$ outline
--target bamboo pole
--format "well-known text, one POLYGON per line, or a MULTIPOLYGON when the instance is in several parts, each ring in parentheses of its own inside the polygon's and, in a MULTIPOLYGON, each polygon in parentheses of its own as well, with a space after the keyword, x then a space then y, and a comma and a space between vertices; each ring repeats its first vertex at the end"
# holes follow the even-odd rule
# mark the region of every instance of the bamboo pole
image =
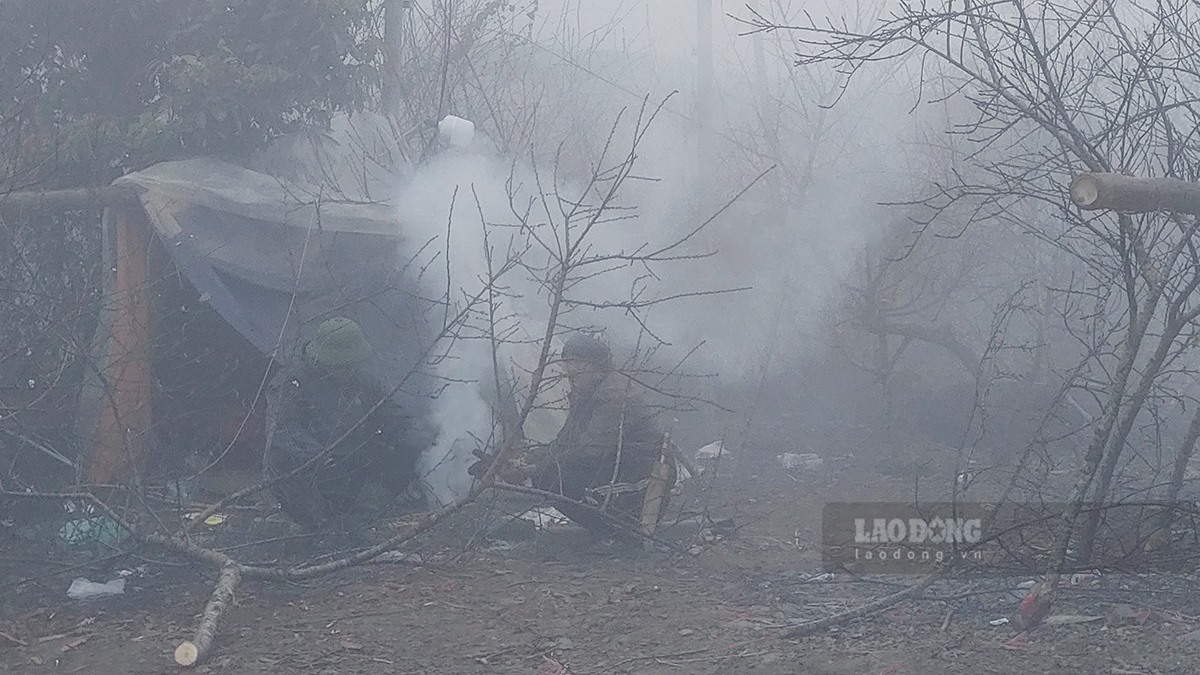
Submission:
POLYGON ((94 188, 81 188, 39 191, 16 191, 0 194, 0 214, 64 211, 84 209, 127 207, 136 203, 139 196, 135 187, 128 185, 94 188))

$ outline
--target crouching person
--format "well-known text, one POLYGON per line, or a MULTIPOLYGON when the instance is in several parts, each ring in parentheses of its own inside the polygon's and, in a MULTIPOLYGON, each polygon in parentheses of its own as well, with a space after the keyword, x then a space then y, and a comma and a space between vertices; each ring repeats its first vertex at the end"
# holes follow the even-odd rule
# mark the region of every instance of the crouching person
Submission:
POLYGON ((385 467, 392 480, 411 481, 416 475, 417 450, 402 445, 409 426, 398 406, 389 399, 372 411, 387 393, 361 369, 372 355, 372 348, 360 326, 347 318, 333 318, 321 323, 312 339, 305 344, 299 358, 279 371, 271 380, 267 393, 267 446, 264 457, 264 475, 267 480, 281 479, 270 488, 284 511, 296 523, 310 532, 332 526, 345 528, 367 480, 385 467))
POLYGON ((589 505, 590 509, 567 503, 554 505, 568 518, 594 532, 608 535, 621 534, 623 529, 613 524, 615 520, 634 530, 647 525, 656 525, 666 510, 669 489, 676 480, 675 461, 663 457, 664 433, 646 403, 633 391, 634 382, 614 368, 610 349, 598 339, 578 334, 566 342, 562 354, 563 369, 569 381, 568 414, 564 426, 550 445, 524 459, 519 465, 534 487, 589 505), (654 480, 661 485, 650 493, 662 502, 649 509, 653 522, 643 523, 643 507, 654 480))

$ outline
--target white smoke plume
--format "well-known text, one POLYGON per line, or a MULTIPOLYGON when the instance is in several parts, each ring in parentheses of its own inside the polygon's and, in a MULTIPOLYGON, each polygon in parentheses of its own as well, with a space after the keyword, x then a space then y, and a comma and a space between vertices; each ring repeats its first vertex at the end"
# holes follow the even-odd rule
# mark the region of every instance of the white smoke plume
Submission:
MULTIPOLYGON (((493 343, 490 336, 487 298, 477 304, 477 311, 436 351, 445 357, 433 361, 432 368, 442 387, 430 411, 439 432, 436 444, 425 452, 419 468, 430 495, 442 505, 463 495, 472 484, 466 468, 475 460, 472 449, 485 447, 499 429, 497 383, 493 375, 498 367, 502 381, 530 370, 536 365, 537 346, 527 341, 544 330, 545 302, 538 299, 532 284, 515 271, 504 278, 505 296, 496 298, 497 361, 493 361, 493 343)), ((427 248, 416 264, 423 267, 419 287, 426 298, 440 298, 449 294, 451 318, 487 287, 489 274, 484 237, 485 224, 512 224, 515 220, 509 200, 511 167, 493 156, 455 146, 416 169, 397 197, 398 219, 413 246, 427 248)), ((507 236, 502 228, 493 227, 495 265, 500 266, 505 259, 507 236)), ((444 315, 435 311, 434 321, 441 321, 444 315)), ((553 420, 542 423, 553 428, 553 420)))

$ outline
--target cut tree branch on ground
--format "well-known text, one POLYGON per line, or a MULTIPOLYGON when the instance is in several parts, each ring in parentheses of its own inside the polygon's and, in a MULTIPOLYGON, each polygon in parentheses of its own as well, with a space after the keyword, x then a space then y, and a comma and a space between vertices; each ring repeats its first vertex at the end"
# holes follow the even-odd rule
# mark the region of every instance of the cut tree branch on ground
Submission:
POLYGON ((212 645, 220 620, 231 604, 237 585, 245 578, 292 580, 308 579, 336 572, 368 561, 413 539, 473 502, 487 489, 493 488, 535 496, 592 510, 616 527, 673 550, 679 550, 673 543, 644 533, 634 524, 628 524, 610 514, 584 503, 549 492, 503 483, 476 483, 475 488, 461 499, 427 516, 403 532, 362 551, 322 564, 281 569, 246 565, 223 553, 198 546, 179 537, 142 533, 108 507, 103 501, 89 493, 30 494, 10 492, 0 493, 5 496, 86 500, 97 505, 119 525, 139 540, 218 567, 222 571, 193 638, 178 645, 174 653, 175 662, 182 666, 193 666, 204 659, 212 645))
POLYGON ((216 588, 206 606, 193 640, 183 642, 175 649, 174 656, 176 663, 182 666, 193 666, 203 654, 207 652, 213 641, 219 621, 233 599, 233 593, 241 578, 241 565, 232 562, 223 566, 216 588))
POLYGON ((86 500, 100 508, 122 528, 144 543, 158 546, 196 560, 211 564, 222 571, 193 640, 179 644, 175 652, 176 663, 186 666, 195 665, 204 659, 212 643, 218 623, 230 605, 234 591, 243 578, 290 580, 302 580, 335 572, 366 562, 415 538, 476 499, 484 490, 485 486, 479 485, 464 498, 428 515, 407 530, 363 551, 323 564, 280 569, 243 564, 223 553, 198 546, 182 538, 142 532, 117 514, 102 500, 89 493, 32 493, 2 492, 0 496, 86 500))

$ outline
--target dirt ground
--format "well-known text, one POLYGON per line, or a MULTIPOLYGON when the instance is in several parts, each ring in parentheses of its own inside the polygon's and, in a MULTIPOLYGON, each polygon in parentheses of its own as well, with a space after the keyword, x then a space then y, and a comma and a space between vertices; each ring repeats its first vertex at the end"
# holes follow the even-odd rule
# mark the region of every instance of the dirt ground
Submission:
MULTIPOLYGON (((201 673, 517 673, 547 675, 598 673, 796 673, 837 675, 1106 673, 1114 675, 1200 673, 1200 601, 1194 576, 1103 575, 1097 584, 1069 585, 1056 612, 1091 617, 1087 623, 1044 626, 1014 643, 1015 627, 988 623, 1013 613, 1022 594, 1019 578, 940 581, 921 596, 871 617, 800 639, 780 638, 789 623, 818 618, 871 601, 917 581, 918 576, 859 577, 843 572, 821 576, 820 513, 826 500, 904 500, 923 489, 916 479, 883 476, 873 461, 830 458, 822 472, 786 472, 767 453, 758 461, 735 457, 715 470, 716 478, 676 499, 672 510, 733 520, 734 529, 714 538, 691 519, 669 525, 662 536, 679 543, 680 551, 636 549, 597 540, 571 525, 534 531, 504 523, 493 515, 521 510, 514 500, 492 500, 406 548, 406 555, 299 584, 247 581, 241 586, 201 673)), ((10 514, 0 526, 0 670, 27 673, 162 673, 177 670, 170 657, 176 643, 190 638, 214 582, 214 572, 150 549, 97 561, 53 543, 56 527, 28 527, 10 514), (125 570, 129 575, 124 595, 91 601, 68 600, 65 590, 78 575, 103 582, 125 570)), ((314 554, 312 542, 252 545, 253 540, 283 531, 277 517, 240 509, 207 532, 213 546, 231 546, 249 562, 314 554)), ((376 538, 403 524, 400 517, 376 522, 376 538)), ((939 490, 954 477, 943 472, 921 480, 939 490)))

